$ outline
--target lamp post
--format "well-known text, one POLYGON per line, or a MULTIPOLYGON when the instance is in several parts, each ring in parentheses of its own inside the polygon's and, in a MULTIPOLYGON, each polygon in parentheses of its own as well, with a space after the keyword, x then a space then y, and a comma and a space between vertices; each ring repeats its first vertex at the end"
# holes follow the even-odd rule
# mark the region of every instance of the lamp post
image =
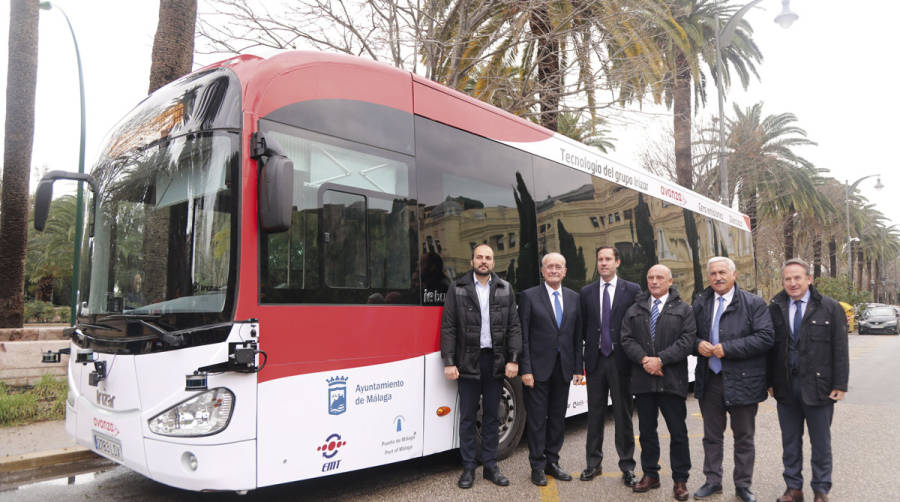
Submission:
MULTIPOLYGON (((717 14, 714 20, 716 59, 716 72, 715 79, 717 88, 718 102, 719 149, 718 153, 720 182, 720 194, 723 204, 730 206, 731 199, 728 186, 728 177, 727 158, 725 154, 724 103, 724 93, 722 81, 722 57, 721 52, 723 48, 727 48, 732 42, 736 28, 743 16, 754 6, 763 0, 753 0, 737 10, 720 32, 719 27, 719 20, 717 14)), ((789 28, 793 22, 797 20, 799 16, 790 10, 790 0, 782 0, 782 12, 775 18, 775 22, 784 28, 789 28)), ((718 7, 718 0, 716 0, 716 7, 718 7)))
MULTIPOLYGON (((83 230, 83 188, 80 180, 77 184, 75 231, 73 259, 72 291, 70 315, 70 324, 74 325, 76 320, 78 293, 78 282, 80 255, 80 247, 83 230)), ((85 98, 83 72, 79 49, 75 33, 69 18, 63 9, 57 6, 56 8, 64 16, 71 34, 75 51, 79 78, 80 104, 80 143, 78 173, 84 173, 85 149, 85 98)), ((39 7, 44 10, 50 10, 53 6, 50 1, 40 2, 39 7)))
POLYGON ((874 188, 878 191, 884 187, 880 179, 880 174, 874 174, 861 177, 851 184, 845 179, 845 185, 846 189, 845 196, 845 204, 847 231, 848 272, 849 290, 852 294, 853 288, 852 250, 852 243, 860 239, 852 237, 851 231, 849 211, 850 203, 850 198, 853 192, 860 183, 866 179, 873 177, 878 177, 876 184, 874 188))

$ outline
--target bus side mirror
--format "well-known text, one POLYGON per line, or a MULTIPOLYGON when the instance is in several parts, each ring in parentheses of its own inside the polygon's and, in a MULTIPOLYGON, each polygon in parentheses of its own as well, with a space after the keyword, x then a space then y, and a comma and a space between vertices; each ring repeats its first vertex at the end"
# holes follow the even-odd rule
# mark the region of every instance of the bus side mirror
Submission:
POLYGON ((287 231, 291 225, 293 186, 293 162, 288 158, 279 154, 274 154, 268 157, 261 170, 259 178, 259 203, 260 225, 262 230, 268 233, 275 233, 287 231))
POLYGON ((48 216, 53 190, 53 179, 42 178, 38 184, 35 195, 34 220, 34 228, 39 231, 43 231, 45 227, 48 216))

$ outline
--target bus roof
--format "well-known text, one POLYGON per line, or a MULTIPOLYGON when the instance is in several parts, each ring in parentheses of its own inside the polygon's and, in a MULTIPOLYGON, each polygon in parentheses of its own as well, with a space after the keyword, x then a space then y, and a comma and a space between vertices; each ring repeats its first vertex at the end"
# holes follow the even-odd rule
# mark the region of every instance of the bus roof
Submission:
POLYGON ((746 231, 750 230, 749 217, 720 203, 651 173, 621 164, 605 156, 598 149, 582 144, 560 134, 467 95, 409 72, 382 63, 347 55, 308 51, 287 51, 266 59, 248 55, 240 55, 202 68, 227 67, 236 73, 243 85, 243 111, 259 117, 264 116, 287 103, 318 99, 347 99, 368 102, 423 116, 499 142, 652 196, 746 231), (296 85, 296 80, 282 78, 292 73, 307 80, 303 85, 296 85))

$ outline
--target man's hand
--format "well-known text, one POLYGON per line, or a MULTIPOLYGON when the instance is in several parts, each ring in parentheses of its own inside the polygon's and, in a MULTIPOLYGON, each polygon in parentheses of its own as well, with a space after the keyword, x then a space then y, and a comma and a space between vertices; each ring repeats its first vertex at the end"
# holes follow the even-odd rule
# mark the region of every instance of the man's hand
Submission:
POLYGON ((843 399, 846 393, 847 392, 836 389, 833 389, 830 394, 829 398, 835 401, 839 401, 843 399))
POLYGON ((518 364, 513 362, 507 362, 505 369, 505 373, 506 377, 511 379, 517 376, 518 372, 518 364))
POLYGON ((584 380, 584 375, 582 374, 574 374, 573 376, 572 383, 575 385, 581 385, 584 380))
POLYGON ((527 373, 522 375, 522 383, 526 386, 532 388, 534 387, 534 379, 533 374, 529 373, 527 373))
POLYGON ((716 345, 715 345, 712 350, 713 355, 720 359, 724 359, 725 355, 724 349, 721 343, 716 345))
POLYGON ((457 380, 459 377, 459 372, 457 366, 444 366, 444 374, 447 379, 452 380, 457 380))
POLYGON ((658 357, 653 357, 645 356, 642 360, 642 365, 644 370, 649 374, 657 376, 663 376, 662 365, 661 359, 658 357))
POLYGON ((698 346, 698 353, 702 356, 707 357, 711 357, 714 346, 709 342, 705 340, 701 340, 698 346))

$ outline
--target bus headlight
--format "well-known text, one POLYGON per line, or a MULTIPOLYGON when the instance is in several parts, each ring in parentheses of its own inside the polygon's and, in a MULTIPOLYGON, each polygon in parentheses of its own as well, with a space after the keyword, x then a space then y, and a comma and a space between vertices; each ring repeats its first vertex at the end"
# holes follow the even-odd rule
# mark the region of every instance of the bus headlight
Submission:
POLYGON ((191 437, 211 435, 219 432, 227 426, 233 412, 234 394, 226 388, 217 388, 192 397, 172 407, 149 420, 148 424, 151 431, 157 434, 168 436, 191 437))

